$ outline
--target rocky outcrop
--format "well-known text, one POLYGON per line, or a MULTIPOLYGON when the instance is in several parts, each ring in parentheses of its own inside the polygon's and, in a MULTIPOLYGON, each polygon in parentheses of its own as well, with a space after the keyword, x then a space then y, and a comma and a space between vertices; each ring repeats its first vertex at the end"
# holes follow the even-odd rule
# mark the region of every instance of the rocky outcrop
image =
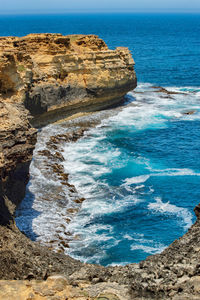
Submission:
POLYGON ((125 286, 119 286, 116 282, 115 284, 103 283, 92 285, 88 282, 80 282, 76 285, 72 286, 66 278, 62 276, 57 275, 49 277, 46 281, 36 281, 34 280, 29 282, 25 281, 4 281, 0 282, 0 299, 8 300, 13 299, 27 299, 60 300, 113 300, 131 300, 128 290, 125 286))
MULTIPOLYGON (((104 42, 96 36, 85 36, 81 35, 69 36, 44 34, 40 35, 30 35, 24 38, 8 37, 0 37, 0 266, 0 279, 46 279, 50 275, 56 273, 64 274, 67 279, 85 265, 62 254, 53 252, 47 247, 43 247, 31 241, 15 227, 14 214, 16 207, 23 198, 25 193, 25 188, 29 178, 29 166, 36 141, 36 131, 32 126, 33 124, 39 126, 73 114, 77 112, 98 110, 118 103, 128 91, 136 87, 136 78, 133 66, 134 62, 127 48, 118 48, 114 50, 109 50, 104 42)), ((30 291, 31 295, 23 294, 25 288, 16 284, 16 295, 13 294, 12 281, 10 286, 12 291, 10 295, 9 287, 5 287, 3 282, 0 282, 0 299, 10 297, 35 299, 42 298, 43 288, 36 284, 30 291)), ((97 294, 91 285, 91 290, 95 298, 97 294)), ((74 291, 77 295, 81 291, 81 287, 74 291)), ((55 296, 59 299, 55 292, 46 296, 55 296)), ((97 271, 105 268, 95 266, 97 271)), ((112 287, 108 287, 108 292, 112 291, 112 287)), ((99 286, 99 292, 104 288, 99 286)), ((73 300, 76 297, 72 294, 73 300)), ((122 291, 122 296, 126 292, 122 291)))
POLYGON ((101 109, 112 105, 120 101, 125 94, 136 87, 136 77, 133 66, 134 62, 128 49, 121 47, 114 50, 109 50, 104 41, 93 35, 86 36, 82 35, 63 36, 59 34, 32 34, 22 38, 10 37, 0 38, 0 93, 5 100, 21 103, 27 108, 34 117, 33 123, 39 125, 54 121, 67 115, 76 112, 101 109))
POLYGON ((103 41, 95 36, 67 36, 45 34, 47 35, 32 35, 22 38, 8 37, 0 39, 0 266, 0 279, 20 279, 24 281, 0 281, 0 299, 58 299, 133 300, 151 299, 195 300, 200 299, 200 206, 194 208, 197 218, 196 222, 183 237, 176 241, 160 254, 152 256, 140 263, 131 265, 105 268, 101 266, 84 264, 60 253, 54 253, 49 249, 31 241, 15 227, 13 215, 16 207, 23 197, 29 176, 28 170, 36 140, 36 131, 30 124, 30 115, 32 124, 45 124, 79 111, 94 110, 109 106, 119 102, 125 93, 136 86, 136 79, 133 67, 133 61, 128 50, 124 48, 109 50, 103 41), (58 276, 50 277, 54 274, 62 274, 58 276))
POLYGON ((23 199, 25 192, 25 188, 29 178, 29 166, 36 141, 36 130, 30 126, 26 112, 22 105, 18 104, 3 102, 1 99, 0 104, 0 224, 7 224, 12 220, 12 216, 15 210, 16 205, 23 199))
POLYGON ((6 224, 11 218, 16 206, 23 197, 29 174, 28 170, 36 140, 36 130, 30 126, 30 115, 32 124, 42 125, 81 111, 95 110, 112 105, 119 102, 127 92, 136 87, 136 76, 133 68, 134 62, 127 48, 118 48, 114 50, 109 50, 104 41, 93 35, 86 36, 82 35, 64 36, 57 34, 33 34, 22 38, 12 37, 0 37, 0 44, 0 168, 0 224, 6 224))

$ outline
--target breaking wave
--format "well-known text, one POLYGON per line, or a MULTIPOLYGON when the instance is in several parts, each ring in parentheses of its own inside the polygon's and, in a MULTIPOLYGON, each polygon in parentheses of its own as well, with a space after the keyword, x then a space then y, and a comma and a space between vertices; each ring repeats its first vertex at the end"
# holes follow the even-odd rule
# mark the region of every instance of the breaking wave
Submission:
POLYGON ((160 252, 189 228, 194 221, 193 207, 198 203, 200 194, 199 186, 200 166, 200 111, 199 98, 200 88, 190 87, 170 87, 163 89, 147 83, 141 83, 135 91, 128 94, 126 106, 114 110, 110 110, 108 115, 91 128, 76 142, 65 142, 54 151, 62 154, 63 159, 60 163, 64 173, 68 175, 68 186, 63 184, 61 180, 52 171, 50 165, 56 164, 53 160, 40 155, 40 151, 44 149, 51 136, 64 133, 69 130, 68 126, 58 125, 52 125, 42 129, 38 136, 38 141, 31 167, 31 178, 25 198, 17 212, 16 220, 17 226, 33 239, 52 246, 57 251, 61 250, 70 255, 85 262, 107 265, 123 264, 137 262, 152 254, 160 252), (82 204, 74 202, 78 198, 84 198, 82 204), (75 186, 75 191, 70 191, 70 186, 75 186))

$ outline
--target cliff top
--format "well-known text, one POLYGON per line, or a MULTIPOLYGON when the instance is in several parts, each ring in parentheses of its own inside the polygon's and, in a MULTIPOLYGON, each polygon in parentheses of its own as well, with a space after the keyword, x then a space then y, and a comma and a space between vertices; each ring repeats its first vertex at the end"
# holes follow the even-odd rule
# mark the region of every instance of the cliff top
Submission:
POLYGON ((36 52, 52 54, 56 54, 57 52, 61 53, 65 53, 75 51, 79 48, 83 51, 97 51, 108 50, 108 48, 104 41, 95 35, 81 35, 83 34, 76 35, 72 35, 64 36, 60 34, 51 34, 47 33, 45 34, 30 34, 26 36, 22 37, 0 37, 0 52, 12 52, 10 53, 21 51, 26 51, 29 53, 35 54, 36 52))
POLYGON ((110 106, 112 100, 118 98, 122 98, 125 94, 136 86, 136 78, 133 66, 134 62, 128 49, 120 47, 110 51, 104 41, 95 35, 83 35, 81 34, 64 36, 60 34, 47 34, 32 34, 22 37, 0 37, 0 99, 5 102, 21 103, 30 111, 33 116, 38 115, 67 106, 71 103, 75 106, 80 100, 88 105, 104 102, 110 106))

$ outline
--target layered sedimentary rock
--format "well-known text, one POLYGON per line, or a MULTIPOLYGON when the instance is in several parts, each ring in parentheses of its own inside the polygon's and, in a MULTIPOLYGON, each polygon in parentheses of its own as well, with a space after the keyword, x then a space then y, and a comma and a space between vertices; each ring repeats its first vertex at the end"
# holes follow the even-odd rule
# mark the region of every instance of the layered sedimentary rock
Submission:
POLYGON ((64 36, 57 34, 33 34, 22 38, 12 37, 0 37, 0 44, 0 168, 0 212, 1 218, 0 223, 5 223, 11 218, 16 206, 23 197, 28 177, 28 170, 36 140, 36 132, 30 125, 30 117, 32 117, 31 122, 38 125, 46 124, 78 112, 96 110, 119 102, 127 92, 136 87, 136 76, 133 68, 134 63, 128 48, 118 48, 114 50, 109 50, 104 41, 93 35, 86 36, 82 35, 64 36))
POLYGON ((9 37, 0 39, 0 266, 0 279, 23 279, 23 281, 0 281, 0 299, 84 299, 102 300, 167 299, 181 300, 200 299, 200 208, 196 207, 197 222, 189 229, 188 233, 168 247, 163 253, 152 256, 143 262, 122 267, 113 267, 105 268, 100 266, 83 264, 65 255, 53 252, 49 249, 31 241, 16 228, 13 216, 16 207, 23 197, 29 176, 28 170, 36 140, 36 131, 30 124, 30 116, 33 116, 32 123, 39 124, 45 124, 79 111, 100 109, 118 103, 125 94, 136 86, 136 79, 133 67, 133 61, 128 50, 124 48, 109 50, 103 41, 94 36, 74 36, 48 35, 32 35, 22 38, 9 37), (59 273, 63 276, 48 277, 59 273), (43 281, 30 280, 39 279, 43 281))
POLYGON ((76 111, 93 110, 109 106, 120 101, 125 94, 136 87, 136 77, 133 66, 134 62, 128 49, 120 47, 113 50, 109 50, 104 41, 93 35, 87 36, 81 35, 63 36, 59 34, 46 34, 36 35, 32 34, 22 38, 10 37, 0 38, 0 92, 5 100, 23 103, 40 125, 63 117, 76 111))
MULTIPOLYGON (((31 35, 23 38, 9 37, 0 37, 0 266, 0 279, 45 279, 53 273, 60 273, 68 277, 79 270, 84 265, 79 262, 62 254, 52 252, 48 248, 32 242, 15 227, 14 214, 16 207, 24 197, 26 184, 29 178, 29 166, 36 141, 36 131, 31 124, 45 124, 78 112, 96 110, 110 106, 119 102, 127 92, 136 87, 136 78, 133 66, 134 62, 127 48, 118 48, 114 50, 109 50, 104 42, 96 36, 69 36, 65 37, 61 35, 41 34, 43 35, 31 35)), ((0 299, 8 297, 15 297, 1 282, 1 290, 0 299)), ((16 296, 23 299, 23 292, 20 296, 20 288, 16 287, 16 296)), ((36 300, 40 289, 36 287, 36 300)))

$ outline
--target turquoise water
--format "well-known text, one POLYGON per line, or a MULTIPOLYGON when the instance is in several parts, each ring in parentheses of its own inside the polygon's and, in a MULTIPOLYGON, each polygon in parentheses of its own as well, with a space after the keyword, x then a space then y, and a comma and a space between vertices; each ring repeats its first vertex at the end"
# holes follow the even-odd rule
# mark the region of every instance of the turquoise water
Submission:
POLYGON ((18 226, 33 239, 46 243, 56 239, 58 235, 67 240, 70 234, 76 238, 69 241, 70 248, 63 249, 65 252, 83 261, 105 265, 137 262, 152 254, 160 252, 174 240, 184 234, 195 220, 193 209, 200 199, 199 177, 200 173, 200 26, 200 15, 124 15, 120 14, 112 15, 23 16, 1 17, 0 35, 16 34, 21 36, 30 32, 59 32, 64 34, 79 33, 95 33, 104 39, 111 48, 118 46, 128 46, 132 52, 136 63, 136 70, 139 83, 137 89, 127 95, 127 106, 105 119, 97 126, 91 129, 77 142, 64 145, 63 154, 65 158, 63 165, 65 171, 70 173, 70 183, 75 185, 80 195, 86 198, 79 213, 72 218, 70 223, 66 224, 67 208, 70 202, 70 196, 66 190, 61 189, 61 183, 50 174, 46 175, 43 166, 42 158, 37 156, 38 151, 44 148, 44 142, 50 135, 67 130, 60 126, 49 126, 41 131, 31 167, 31 177, 26 197, 17 213, 16 221, 18 226), (154 85, 164 85, 167 90, 176 93, 169 95, 158 91, 154 85), (51 193, 58 194, 61 200, 49 199, 51 193))
POLYGON ((119 114, 104 121, 97 128, 93 129, 82 139, 75 144, 67 145, 64 152, 66 160, 64 164, 65 168, 71 175, 71 180, 86 199, 81 211, 69 225, 71 232, 81 235, 81 240, 72 242, 69 253, 78 258, 80 257, 89 262, 97 262, 103 265, 136 262, 144 259, 147 255, 159 252, 181 235, 191 226, 194 219, 193 208, 199 201, 200 196, 199 183, 200 174, 199 149, 200 131, 199 92, 192 94, 188 92, 184 95, 177 95, 172 99, 163 98, 163 94, 155 93, 151 85, 140 84, 136 91, 141 91, 141 94, 131 93, 134 98, 134 102, 122 110, 119 114), (196 114, 188 116, 183 114, 188 108, 197 110, 196 114))

